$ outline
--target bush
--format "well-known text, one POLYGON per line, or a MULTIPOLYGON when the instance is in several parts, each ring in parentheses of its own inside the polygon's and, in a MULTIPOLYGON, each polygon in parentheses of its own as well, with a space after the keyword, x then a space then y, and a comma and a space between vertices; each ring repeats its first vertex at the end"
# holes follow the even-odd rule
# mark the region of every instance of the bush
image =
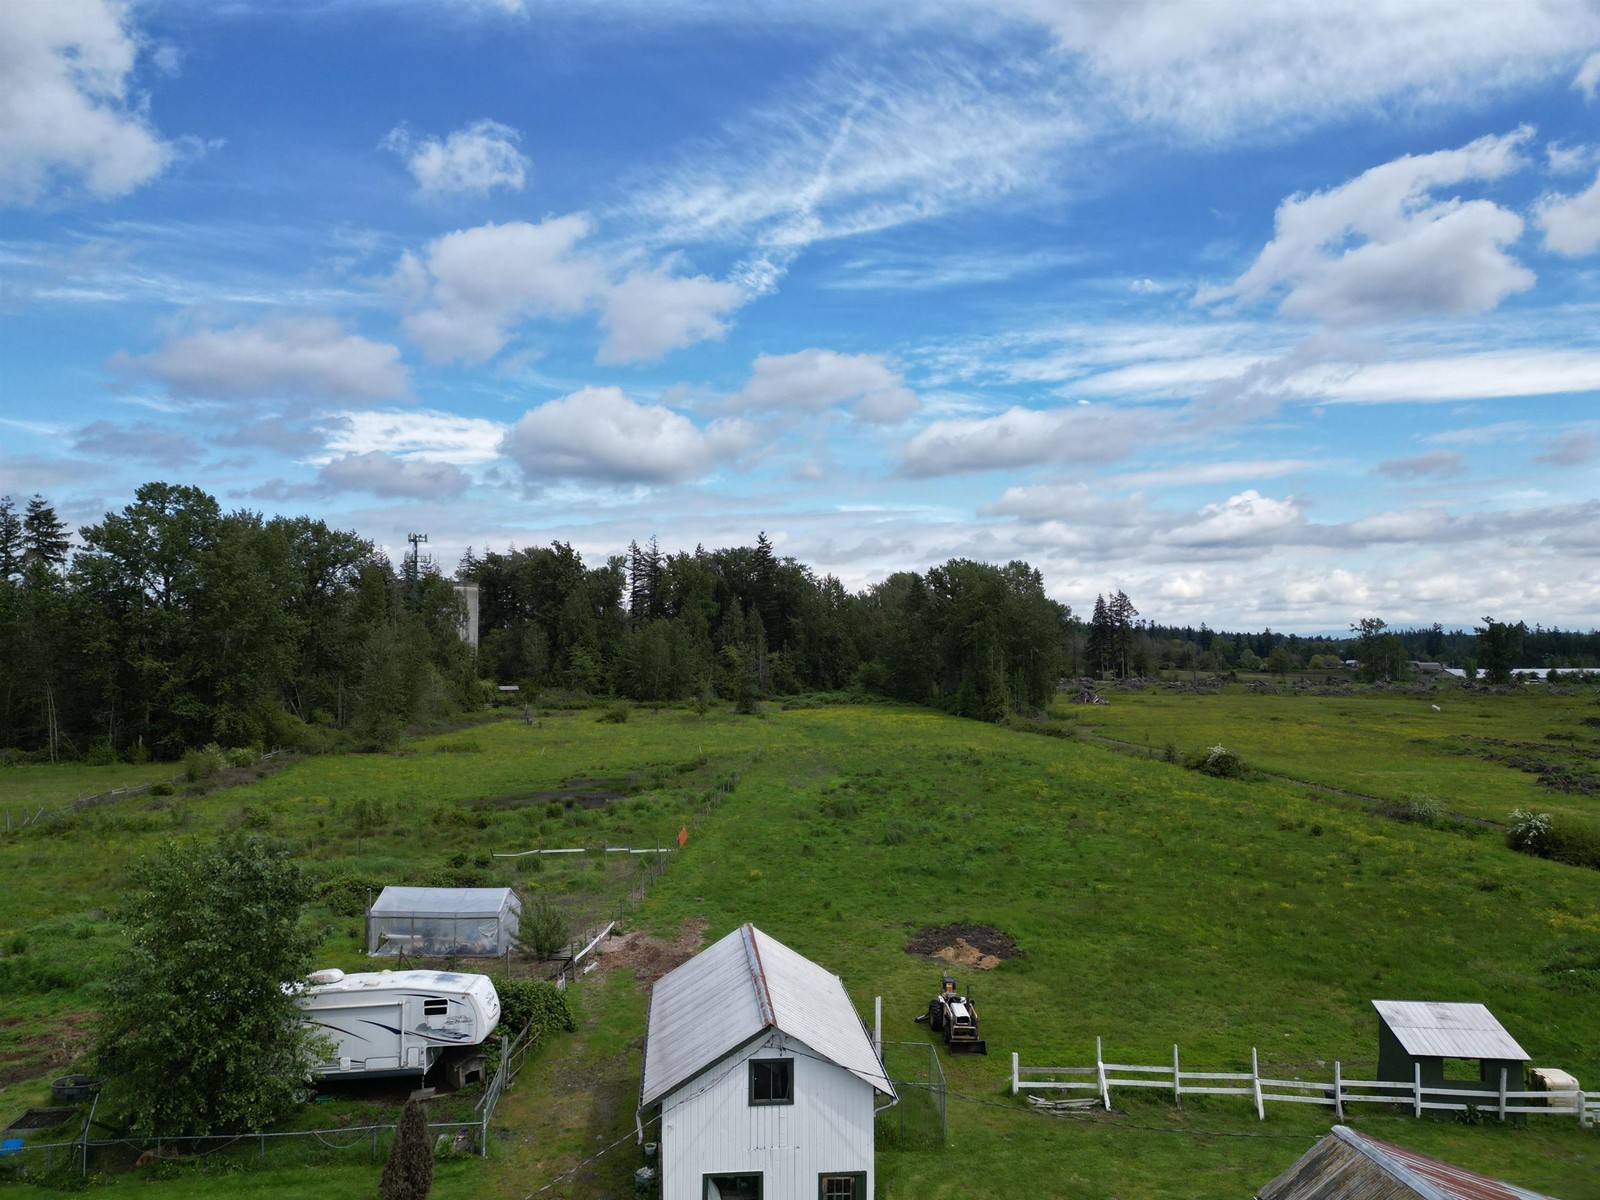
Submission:
POLYGON ((1219 778, 1243 778, 1249 771, 1241 757, 1219 744, 1191 755, 1185 761, 1185 767, 1219 778))
POLYGON ((197 783, 203 781, 216 773, 224 763, 221 749, 213 744, 200 749, 190 750, 183 759, 183 773, 186 779, 192 783, 197 783))
POLYGON ((550 958, 567 943, 571 932, 570 922, 564 911, 547 898, 539 897, 523 910, 517 940, 521 948, 541 959, 550 958))
POLYGON ((1600 869, 1600 829, 1566 816, 1552 816, 1546 813, 1536 814, 1518 809, 1511 813, 1506 838, 1509 847, 1520 852, 1571 865, 1600 869))
POLYGON ((595 719, 600 723, 610 723, 619 724, 627 722, 630 712, 629 705, 624 701, 619 700, 608 707, 595 719))
POLYGON ((575 1032, 576 1024, 567 1003, 565 993, 549 982, 541 980, 516 980, 497 983, 496 988, 501 1004, 501 1016, 497 1031, 508 1037, 514 1036, 531 1023, 530 1046, 538 1046, 549 1033, 556 1031, 575 1032))

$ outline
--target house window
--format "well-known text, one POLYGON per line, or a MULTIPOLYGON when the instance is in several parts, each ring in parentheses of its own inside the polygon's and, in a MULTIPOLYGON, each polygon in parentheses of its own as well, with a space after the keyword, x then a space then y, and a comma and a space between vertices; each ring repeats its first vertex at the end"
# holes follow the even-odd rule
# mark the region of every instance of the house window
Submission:
POLYGON ((819 1200, 864 1200, 867 1194, 865 1171, 850 1173, 830 1173, 819 1176, 819 1200))
POLYGON ((436 998, 438 999, 425 999, 423 1009, 425 1016, 439 1016, 446 1015, 448 1011, 448 999, 436 998))
POLYGON ((761 1173, 708 1175, 703 1176, 703 1200, 761 1200, 763 1193, 763 1177, 761 1173))
POLYGON ((750 1061, 750 1101, 751 1105, 790 1104, 794 1103, 793 1080, 794 1059, 755 1059, 750 1061))

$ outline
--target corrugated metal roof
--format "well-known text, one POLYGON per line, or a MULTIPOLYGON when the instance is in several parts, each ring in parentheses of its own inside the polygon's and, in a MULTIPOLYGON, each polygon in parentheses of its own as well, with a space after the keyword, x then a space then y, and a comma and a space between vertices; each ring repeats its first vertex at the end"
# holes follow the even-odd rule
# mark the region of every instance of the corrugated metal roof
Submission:
POLYGON ((1336 1125, 1332 1132, 1258 1193, 1258 1200, 1551 1200, 1555 1198, 1504 1183, 1336 1125))
POLYGON ((872 1045, 839 977, 750 925, 745 924, 658 980, 651 991, 640 1105, 647 1108, 696 1074, 770 1028, 801 1041, 812 1051, 854 1074, 882 1093, 894 1095, 872 1045))
POLYGON ((510 888, 439 888, 391 886, 384 888, 370 911, 376 915, 411 915, 427 917, 486 916, 497 915, 507 907, 520 912, 520 903, 510 888))
POLYGON ((1407 1053, 1413 1055, 1479 1059, 1526 1060, 1530 1057, 1482 1004, 1423 1001, 1373 1000, 1372 1004, 1381 1018, 1394 1033, 1407 1053))

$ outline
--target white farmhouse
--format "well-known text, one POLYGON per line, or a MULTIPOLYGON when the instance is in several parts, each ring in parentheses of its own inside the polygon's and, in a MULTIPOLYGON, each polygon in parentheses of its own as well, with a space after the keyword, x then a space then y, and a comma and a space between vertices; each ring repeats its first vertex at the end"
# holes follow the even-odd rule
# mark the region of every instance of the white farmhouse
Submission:
POLYGON ((647 1112, 660 1107, 659 1162, 662 1200, 868 1200, 874 1195, 874 1113, 879 1095, 896 1100, 879 1057, 839 978, 747 923, 656 982, 650 1000, 639 1113, 641 1125, 647 1112))

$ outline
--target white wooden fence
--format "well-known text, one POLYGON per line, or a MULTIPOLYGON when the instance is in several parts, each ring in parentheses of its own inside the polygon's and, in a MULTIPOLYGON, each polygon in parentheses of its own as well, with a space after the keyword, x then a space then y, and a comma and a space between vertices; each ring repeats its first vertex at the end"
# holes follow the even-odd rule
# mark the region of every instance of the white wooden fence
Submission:
POLYGON ((1574 1117, 1585 1127, 1600 1123, 1600 1092, 1554 1092, 1511 1090, 1505 1068, 1495 1089, 1428 1088, 1423 1086, 1419 1064, 1411 1081, 1356 1080, 1344 1076, 1340 1062, 1333 1063, 1333 1080, 1291 1080, 1262 1077, 1256 1048, 1252 1047, 1250 1072, 1189 1071, 1181 1067, 1178 1045, 1174 1045, 1171 1065, 1150 1066, 1105 1062, 1101 1038, 1096 1038, 1096 1060, 1093 1066, 1051 1067, 1022 1066, 1017 1052, 1012 1054, 1011 1094, 1093 1092, 1107 1111, 1111 1109, 1111 1091, 1118 1088, 1146 1088, 1169 1092, 1179 1106, 1184 1095, 1236 1095, 1250 1098, 1263 1121, 1266 1103, 1296 1103, 1330 1106, 1342 1121, 1347 1105, 1369 1103, 1409 1106, 1417 1117, 1425 1111, 1476 1111, 1502 1120, 1511 1115, 1557 1115, 1574 1117))

